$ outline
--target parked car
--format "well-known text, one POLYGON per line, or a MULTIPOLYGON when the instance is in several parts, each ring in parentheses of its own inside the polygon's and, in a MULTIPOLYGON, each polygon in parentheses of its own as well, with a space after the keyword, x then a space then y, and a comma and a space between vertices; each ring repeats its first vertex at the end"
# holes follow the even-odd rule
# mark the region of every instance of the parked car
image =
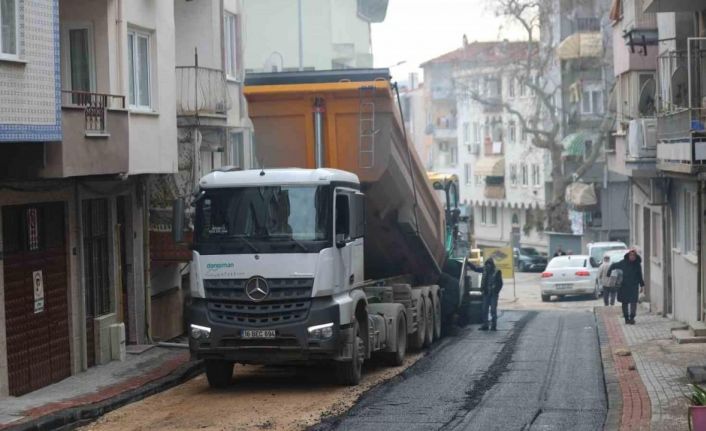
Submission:
POLYGON ((548 302, 553 295, 560 297, 571 295, 590 295, 595 299, 599 298, 601 294, 598 278, 598 268, 590 263, 590 255, 571 255, 553 257, 542 274, 541 285, 541 297, 543 302, 548 302))
POLYGON ((546 268, 547 264, 547 258, 539 253, 535 248, 528 247, 513 248, 515 265, 519 272, 535 271, 540 272, 546 268))
MULTIPOLYGON (((603 256, 609 256, 610 260, 610 264, 615 263, 624 259, 625 254, 627 254, 629 250, 627 249, 619 249, 615 250, 610 250, 606 252, 605 252, 603 256)), ((599 262, 602 262, 602 258, 601 261, 599 262)))
POLYGON ((628 248, 624 242, 616 241, 612 241, 610 242, 603 242, 589 243, 587 246, 587 253, 596 263, 600 264, 605 253, 612 250, 624 250, 628 248))

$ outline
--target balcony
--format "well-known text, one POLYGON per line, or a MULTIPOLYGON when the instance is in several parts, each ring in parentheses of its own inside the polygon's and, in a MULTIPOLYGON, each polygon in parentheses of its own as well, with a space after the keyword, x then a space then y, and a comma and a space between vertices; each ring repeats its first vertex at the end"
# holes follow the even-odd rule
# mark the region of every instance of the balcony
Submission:
POLYGON ((642 46, 645 51, 649 45, 656 45, 658 41, 656 13, 643 12, 643 6, 644 0, 624 0, 623 7, 623 16, 622 23, 623 37, 625 41, 633 50, 638 46, 642 46))
POLYGON ((706 165, 706 108, 685 108, 660 115, 657 119, 657 163, 658 169, 665 171, 692 174, 703 169, 706 165))
POLYGON ((232 106, 232 101, 229 94, 228 82, 222 70, 195 66, 176 66, 177 115, 180 125, 197 123, 204 125, 211 123, 219 125, 225 124, 228 111, 232 106))
POLYGON ((433 135, 435 139, 455 140, 457 136, 457 127, 456 118, 453 116, 445 116, 437 118, 434 126, 433 135))
POLYGON ((59 178, 77 176, 129 173, 129 117, 125 105, 125 96, 118 95, 73 91, 62 91, 62 124, 64 135, 61 143, 46 146, 46 163, 39 176, 46 178, 59 178))

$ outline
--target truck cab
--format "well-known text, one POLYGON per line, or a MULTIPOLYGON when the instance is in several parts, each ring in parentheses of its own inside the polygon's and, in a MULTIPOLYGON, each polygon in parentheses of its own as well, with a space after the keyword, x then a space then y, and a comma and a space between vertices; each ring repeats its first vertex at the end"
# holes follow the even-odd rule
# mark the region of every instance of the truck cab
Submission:
POLYGON ((187 313, 191 331, 190 347, 195 357, 219 362, 210 362, 213 368, 230 366, 230 374, 234 363, 273 363, 306 362, 322 359, 350 360, 356 304, 366 299, 359 287, 363 281, 364 204, 357 175, 333 169, 269 169, 257 171, 214 172, 202 178, 195 202, 195 228, 191 277, 192 302, 187 313))

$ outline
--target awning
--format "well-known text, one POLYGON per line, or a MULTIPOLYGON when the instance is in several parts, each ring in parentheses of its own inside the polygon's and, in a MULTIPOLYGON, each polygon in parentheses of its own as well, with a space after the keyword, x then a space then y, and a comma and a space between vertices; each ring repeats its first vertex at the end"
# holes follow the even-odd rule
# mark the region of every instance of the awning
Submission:
POLYGON ((576 33, 569 36, 562 41, 556 49, 558 57, 562 60, 569 60, 594 57, 599 58, 603 56, 603 39, 600 32, 588 32, 586 33, 576 33))
POLYGON ((562 145, 564 148, 564 155, 569 156, 582 157, 585 153, 587 141, 598 142, 598 137, 595 133, 584 131, 579 131, 568 135, 562 139, 562 145))
POLYGON ((505 173, 504 157, 484 157, 476 162, 475 169, 475 175, 483 176, 504 177, 505 173))
POLYGON ((565 198, 568 204, 577 208, 582 208, 594 206, 598 203, 594 186, 592 184, 578 183, 573 183, 566 187, 565 198))
POLYGON ((643 4, 643 11, 647 13, 674 12, 695 12, 703 9, 703 0, 645 0, 643 4))

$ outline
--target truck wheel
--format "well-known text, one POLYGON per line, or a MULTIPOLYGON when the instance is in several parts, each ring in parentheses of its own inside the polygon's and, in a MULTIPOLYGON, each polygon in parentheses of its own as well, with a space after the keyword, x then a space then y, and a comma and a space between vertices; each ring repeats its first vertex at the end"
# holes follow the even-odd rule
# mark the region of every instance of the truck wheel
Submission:
POLYGON ((423 348, 426 336, 426 315, 427 317, 426 308, 426 302, 423 297, 421 297, 418 304, 417 321, 417 327, 415 332, 411 336, 409 342, 410 346, 415 350, 420 350, 423 348))
POLYGON ((392 366, 399 366, 403 364, 406 355, 407 339, 407 329, 406 318, 403 313, 399 313, 397 317, 396 352, 389 352, 385 353, 385 361, 392 366))
POLYGON ((426 312, 425 316, 426 324, 425 338, 424 343, 424 347, 428 347, 431 346, 434 340, 434 324, 435 326, 434 317, 434 313, 433 304, 430 297, 426 296, 424 298, 426 304, 425 306, 426 312))
POLYGON ((358 385, 361 379, 362 371, 362 366, 365 354, 364 342, 361 336, 359 324, 356 319, 354 322, 354 331, 356 335, 352 348, 352 358, 350 361, 340 362, 336 362, 336 371, 338 380, 340 384, 348 386, 354 386, 358 385))
POLYGON ((551 295, 541 295, 541 298, 542 302, 549 302, 551 297, 551 295))
POLYGON ((437 340, 441 338, 442 326, 442 317, 440 300, 439 300, 438 296, 433 298, 434 321, 434 339, 437 340))
POLYGON ((221 389, 229 386, 232 378, 234 363, 229 361, 219 360, 206 360, 205 364, 207 380, 211 388, 217 388, 221 389))

